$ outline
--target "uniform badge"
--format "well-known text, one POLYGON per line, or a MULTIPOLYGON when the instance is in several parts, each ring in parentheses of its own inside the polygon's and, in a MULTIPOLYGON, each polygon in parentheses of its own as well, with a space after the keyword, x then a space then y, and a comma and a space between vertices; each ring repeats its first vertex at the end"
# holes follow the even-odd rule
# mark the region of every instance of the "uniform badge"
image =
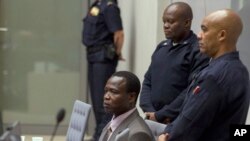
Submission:
POLYGON ((196 86, 193 91, 193 95, 194 93, 195 95, 199 93, 200 91, 200 86, 196 86))
POLYGON ((90 13, 92 16, 98 16, 98 15, 100 11, 101 10, 97 7, 95 6, 91 8, 90 13))

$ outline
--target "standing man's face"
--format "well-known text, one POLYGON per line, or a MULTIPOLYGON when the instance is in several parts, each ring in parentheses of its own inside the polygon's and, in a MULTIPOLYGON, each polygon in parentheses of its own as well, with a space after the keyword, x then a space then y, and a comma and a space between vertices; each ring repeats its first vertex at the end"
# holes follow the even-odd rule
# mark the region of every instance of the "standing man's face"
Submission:
POLYGON ((130 110, 131 108, 132 110, 131 105, 133 105, 134 99, 134 95, 132 94, 127 93, 126 88, 126 81, 123 77, 113 76, 107 82, 105 88, 104 102, 103 104, 105 111, 113 114, 116 116, 118 116, 130 110))
POLYGON ((187 30, 187 22, 190 22, 186 20, 185 21, 183 17, 181 17, 181 12, 182 12, 179 8, 178 10, 178 6, 174 5, 173 5, 165 9, 163 16, 163 25, 165 36, 166 38, 171 39, 175 41, 179 41, 184 35, 184 34, 187 30))

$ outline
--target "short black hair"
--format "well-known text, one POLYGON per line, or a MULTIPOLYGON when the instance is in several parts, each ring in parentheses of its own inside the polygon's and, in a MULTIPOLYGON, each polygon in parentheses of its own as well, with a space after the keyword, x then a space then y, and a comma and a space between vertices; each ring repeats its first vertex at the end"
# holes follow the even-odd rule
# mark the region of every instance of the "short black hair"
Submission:
POLYGON ((184 19, 188 19, 192 20, 193 18, 193 14, 192 9, 188 3, 182 2, 173 2, 175 3, 171 3, 167 8, 168 8, 174 5, 178 6, 182 12, 182 16, 184 19))
POLYGON ((112 77, 115 76, 122 77, 126 79, 126 89, 127 93, 134 92, 135 92, 137 96, 137 98, 140 92, 141 86, 139 78, 134 74, 132 72, 126 71, 117 71, 119 72, 115 72, 112 76, 112 77))

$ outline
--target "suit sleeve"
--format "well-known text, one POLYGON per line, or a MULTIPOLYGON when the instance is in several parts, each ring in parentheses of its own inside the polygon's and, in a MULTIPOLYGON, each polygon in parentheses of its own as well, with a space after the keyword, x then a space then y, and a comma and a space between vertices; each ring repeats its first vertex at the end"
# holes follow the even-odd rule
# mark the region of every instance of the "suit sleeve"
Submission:
MULTIPOLYGON (((173 120, 177 117, 179 113, 182 108, 182 104, 185 98, 186 93, 188 88, 186 88, 186 89, 182 91, 180 95, 172 102, 168 105, 166 105, 160 110, 155 113, 155 114, 157 121, 162 122, 167 118, 169 118, 172 120, 173 120)), ((202 68, 208 64, 209 60, 209 58, 205 55, 201 54, 198 48, 196 42, 194 45, 194 52, 193 50, 190 60, 191 60, 190 67, 189 71, 190 69, 188 80, 189 84, 190 84, 192 80, 194 75, 199 72, 202 68)))
POLYGON ((144 77, 144 80, 142 86, 142 90, 140 96, 140 106, 144 112, 155 112, 155 108, 153 106, 151 99, 151 66, 150 64, 149 68, 146 73, 144 77))
POLYGON ((224 93, 223 92, 217 84, 217 82, 211 77, 205 80, 196 86, 200 86, 200 91, 198 92, 194 92, 195 88, 190 91, 186 97, 185 101, 184 102, 183 109, 179 116, 177 118, 171 125, 166 127, 165 132, 167 132, 171 135, 169 141, 177 141, 181 140, 190 141, 198 141, 205 129, 212 123, 212 119, 216 116, 216 112, 219 108, 219 106, 223 98, 224 93))

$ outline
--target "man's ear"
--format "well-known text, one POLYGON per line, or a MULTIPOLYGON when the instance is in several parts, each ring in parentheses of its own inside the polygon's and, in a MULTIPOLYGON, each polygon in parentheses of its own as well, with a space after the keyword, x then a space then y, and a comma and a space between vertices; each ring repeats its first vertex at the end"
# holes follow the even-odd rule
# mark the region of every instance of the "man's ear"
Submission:
POLYGON ((132 103, 136 103, 136 93, 134 92, 130 92, 129 95, 129 102, 132 103))
POLYGON ((185 21, 185 27, 189 29, 191 26, 192 20, 188 19, 185 21))
POLYGON ((221 30, 218 34, 218 40, 221 41, 225 40, 227 35, 227 34, 226 30, 221 30))

